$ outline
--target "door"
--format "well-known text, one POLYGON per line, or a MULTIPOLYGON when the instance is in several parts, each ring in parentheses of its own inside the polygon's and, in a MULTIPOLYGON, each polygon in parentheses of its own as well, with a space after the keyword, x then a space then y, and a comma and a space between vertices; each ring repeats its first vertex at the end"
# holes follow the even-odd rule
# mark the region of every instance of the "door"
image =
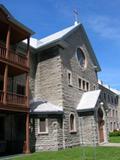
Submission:
POLYGON ((100 143, 104 142, 104 123, 103 116, 103 112, 101 108, 99 108, 98 111, 98 121, 99 135, 99 139, 100 143))
POLYGON ((99 137, 100 143, 104 142, 104 132, 103 128, 104 122, 102 119, 99 123, 99 137))

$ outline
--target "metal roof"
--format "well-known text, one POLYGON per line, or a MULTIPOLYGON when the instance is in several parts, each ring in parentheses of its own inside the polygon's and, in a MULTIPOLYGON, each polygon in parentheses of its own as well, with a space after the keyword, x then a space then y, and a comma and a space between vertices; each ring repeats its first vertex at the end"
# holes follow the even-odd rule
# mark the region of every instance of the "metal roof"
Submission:
MULTIPOLYGON (((62 44, 64 43, 65 46, 65 41, 64 41, 66 37, 72 33, 73 33, 73 31, 80 27, 81 31, 82 30, 84 36, 85 42, 86 40, 87 48, 88 46, 90 56, 93 61, 95 68, 98 71, 102 70, 101 69, 96 57, 91 45, 86 33, 82 24, 78 23, 76 24, 75 24, 60 31, 46 37, 39 40, 34 38, 32 38, 30 39, 30 43, 31 47, 35 48, 36 49, 42 49, 43 47, 50 46, 54 44, 62 44), (62 42, 63 42, 63 43, 59 43, 62 42)), ((26 43, 27 41, 25 40, 22 42, 26 43)))
POLYGON ((82 111, 85 110, 83 111, 90 110, 94 110, 94 109, 96 106, 98 99, 100 95, 101 90, 93 90, 95 91, 91 91, 85 92, 82 96, 82 98, 81 98, 79 103, 77 107, 77 111, 82 111))
POLYGON ((48 113, 48 114, 51 113, 58 114, 62 114, 63 112, 63 108, 61 106, 57 106, 47 101, 37 100, 39 99, 34 99, 34 101, 33 99, 31 103, 30 101, 30 112, 31 114, 35 114, 48 113))

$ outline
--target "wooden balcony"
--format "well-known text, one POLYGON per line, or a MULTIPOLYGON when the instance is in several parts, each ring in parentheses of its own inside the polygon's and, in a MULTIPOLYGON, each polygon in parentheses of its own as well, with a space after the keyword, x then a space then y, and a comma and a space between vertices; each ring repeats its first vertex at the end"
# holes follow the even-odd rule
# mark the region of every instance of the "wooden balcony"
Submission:
POLYGON ((16 65, 20 67, 27 68, 28 68, 28 61, 26 56, 25 55, 21 55, 21 54, 10 49, 9 52, 8 57, 6 57, 6 48, 4 46, 0 45, 0 59, 4 61, 6 61, 12 65, 16 65))
POLYGON ((7 93, 7 104, 20 105, 26 106, 24 105, 26 105, 27 97, 23 95, 19 95, 14 93, 9 93, 11 92, 7 93))
POLYGON ((27 104, 27 97, 23 95, 19 95, 14 93, 7 92, 6 98, 6 102, 5 105, 3 101, 4 93, 3 91, 0 91, 0 105, 1 103, 0 108, 0 109, 4 110, 3 109, 7 110, 16 111, 28 111, 27 104))

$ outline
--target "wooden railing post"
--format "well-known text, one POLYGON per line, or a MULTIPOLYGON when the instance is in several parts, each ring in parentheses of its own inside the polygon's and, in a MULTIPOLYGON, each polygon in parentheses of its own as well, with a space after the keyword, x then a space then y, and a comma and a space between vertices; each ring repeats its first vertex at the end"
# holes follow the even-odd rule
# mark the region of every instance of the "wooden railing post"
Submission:
MULTIPOLYGON (((7 93, 8 79, 8 66, 6 63, 5 67, 4 78, 4 84, 3 89, 4 93, 3 102, 5 105, 7 102, 7 93)), ((6 39, 6 58, 8 59, 9 54, 10 42, 10 36, 11 28, 9 25, 6 39)))
POLYGON ((7 90, 8 76, 8 65, 5 66, 4 79, 3 92, 4 92, 3 101, 4 104, 8 103, 7 102, 7 98, 6 100, 7 96, 7 90))
POLYGON ((10 37, 11 31, 11 27, 9 25, 8 30, 6 40, 6 57, 8 60, 10 46, 10 37))
POLYGON ((27 40, 27 67, 29 67, 30 59, 30 37, 28 37, 27 40))

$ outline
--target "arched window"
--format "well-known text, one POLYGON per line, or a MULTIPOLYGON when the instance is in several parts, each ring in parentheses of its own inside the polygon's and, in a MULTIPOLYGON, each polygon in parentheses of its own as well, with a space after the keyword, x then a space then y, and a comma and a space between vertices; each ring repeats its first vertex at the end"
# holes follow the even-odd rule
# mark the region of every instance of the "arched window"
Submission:
POLYGON ((114 121, 114 126, 113 127, 115 131, 116 129, 116 123, 114 121))
POLYGON ((70 115, 70 132, 75 132, 76 130, 75 115, 72 113, 70 115))
POLYGON ((77 48, 77 58, 79 63, 82 68, 86 67, 85 66, 85 56, 83 52, 80 48, 77 48))
POLYGON ((112 122, 110 122, 110 131, 114 130, 113 129, 112 122))

